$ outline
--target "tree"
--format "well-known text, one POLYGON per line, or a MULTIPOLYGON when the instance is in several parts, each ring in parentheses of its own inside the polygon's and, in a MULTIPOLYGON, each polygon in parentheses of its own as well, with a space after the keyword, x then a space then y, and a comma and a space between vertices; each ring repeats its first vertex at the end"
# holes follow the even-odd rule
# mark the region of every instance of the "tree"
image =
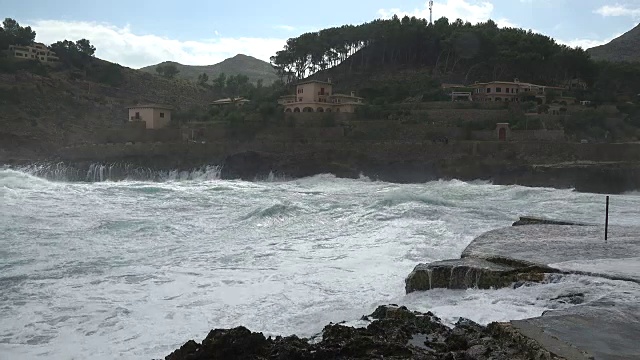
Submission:
POLYGON ((162 76, 166 78, 171 79, 175 77, 179 72, 175 63, 168 63, 164 65, 158 65, 156 68, 156 72, 162 76))
POLYGON ((77 40, 75 44, 77 49, 79 52, 89 56, 94 56, 96 49, 93 45, 91 45, 89 40, 85 39, 79 39, 81 40, 77 40))
POLYGON ((207 83, 209 79, 208 75, 205 73, 203 73, 198 76, 197 84, 204 86, 208 84, 207 83))
POLYGON ((0 50, 3 50, 7 48, 11 45, 19 45, 24 46, 32 44, 35 40, 36 32, 31 29, 31 27, 23 27, 15 20, 7 17, 3 22, 0 28, 0 50))
POLYGON ((221 72, 217 78, 213 80, 213 88, 219 91, 223 91, 225 88, 227 79, 226 78, 226 74, 221 72))

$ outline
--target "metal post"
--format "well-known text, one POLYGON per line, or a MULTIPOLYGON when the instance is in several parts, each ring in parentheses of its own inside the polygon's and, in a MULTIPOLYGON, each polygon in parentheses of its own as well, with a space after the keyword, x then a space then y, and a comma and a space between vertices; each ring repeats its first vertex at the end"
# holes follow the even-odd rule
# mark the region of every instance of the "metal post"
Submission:
POLYGON ((609 203, 610 197, 608 196, 606 196, 606 207, 605 226, 605 242, 609 241, 608 240, 608 232, 609 214, 609 203))

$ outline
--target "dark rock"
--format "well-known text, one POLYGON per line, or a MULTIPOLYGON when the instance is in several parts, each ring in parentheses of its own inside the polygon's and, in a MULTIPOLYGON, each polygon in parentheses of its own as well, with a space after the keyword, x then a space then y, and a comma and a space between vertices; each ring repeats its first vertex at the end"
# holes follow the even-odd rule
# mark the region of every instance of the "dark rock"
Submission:
POLYGON ((555 220, 542 218, 532 217, 521 216, 518 221, 514 222, 512 226, 538 225, 564 225, 566 226, 571 225, 584 226, 588 226, 588 224, 566 221, 555 220))
POLYGON ((486 328, 466 319, 461 319, 452 330, 431 315, 410 311, 404 307, 392 306, 378 307, 369 317, 376 319, 366 328, 353 328, 338 324, 327 325, 323 330, 321 342, 312 344, 295 336, 270 338, 266 339, 261 333, 253 333, 243 327, 227 330, 212 330, 200 345, 191 340, 167 357, 166 360, 241 359, 290 359, 297 360, 354 359, 420 359, 425 360, 438 359, 519 360, 530 359, 532 355, 543 356, 535 358, 553 359, 552 355, 514 331, 505 330, 499 324, 486 328))
POLYGON ((562 295, 552 299, 551 300, 557 301, 561 303, 577 305, 583 303, 585 299, 585 297, 584 293, 577 293, 573 294, 570 294, 562 295))
POLYGON ((475 345, 471 347, 470 347, 466 352, 467 357, 471 359, 478 359, 485 355, 488 351, 487 347, 483 345, 475 345))
POLYGON ((224 179, 239 179, 251 181, 262 176, 266 177, 273 170, 276 159, 273 155, 252 151, 239 153, 225 157, 221 172, 221 177, 224 179))

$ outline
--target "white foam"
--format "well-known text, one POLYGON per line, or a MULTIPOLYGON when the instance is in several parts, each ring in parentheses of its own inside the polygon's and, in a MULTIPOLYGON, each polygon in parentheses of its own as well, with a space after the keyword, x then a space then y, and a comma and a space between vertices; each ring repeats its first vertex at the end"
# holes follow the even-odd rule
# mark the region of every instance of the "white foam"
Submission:
MULTIPOLYGON (((458 257, 469 242, 484 231, 509 224, 520 215, 544 215, 590 222, 601 221, 601 196, 564 191, 446 181, 407 185, 340 179, 325 175, 300 180, 256 183, 217 180, 204 173, 184 181, 151 182, 51 183, 22 174, 1 172, 27 181, 42 181, 41 185, 0 189, 0 335, 0 358, 47 358, 139 359, 162 358, 191 338, 202 341, 210 329, 243 325, 268 334, 312 336, 330 322, 355 321, 381 304, 398 303, 419 310, 431 310, 449 322, 462 315, 482 323, 540 315, 546 309, 565 305, 549 300, 560 294, 588 287, 596 290, 586 295, 590 299, 626 286, 619 282, 603 281, 603 286, 592 286, 588 277, 577 276, 544 286, 518 289, 453 291, 441 290, 404 296, 404 278, 417 263, 458 257)), ((636 197, 621 196, 612 198, 612 224, 635 223, 640 216, 636 197)), ((635 295, 637 288, 628 287, 624 290, 635 295)))

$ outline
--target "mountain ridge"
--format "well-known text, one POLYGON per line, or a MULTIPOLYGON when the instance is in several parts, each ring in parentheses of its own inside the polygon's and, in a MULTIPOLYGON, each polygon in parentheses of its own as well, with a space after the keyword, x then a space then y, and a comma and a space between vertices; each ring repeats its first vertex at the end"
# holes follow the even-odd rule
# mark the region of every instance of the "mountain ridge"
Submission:
POLYGON ((210 80, 217 77, 224 72, 227 76, 240 74, 248 76, 250 82, 255 83, 262 78, 264 85, 269 85, 278 79, 276 72, 269 63, 251 56, 241 54, 237 54, 218 63, 210 65, 187 65, 172 61, 167 61, 137 69, 140 71, 155 74, 157 65, 175 64, 180 72, 175 76, 188 80, 197 81, 199 75, 206 73, 210 80))
POLYGON ((594 47, 587 50, 594 60, 601 60, 613 62, 640 62, 640 24, 637 26, 606 44, 594 47))

